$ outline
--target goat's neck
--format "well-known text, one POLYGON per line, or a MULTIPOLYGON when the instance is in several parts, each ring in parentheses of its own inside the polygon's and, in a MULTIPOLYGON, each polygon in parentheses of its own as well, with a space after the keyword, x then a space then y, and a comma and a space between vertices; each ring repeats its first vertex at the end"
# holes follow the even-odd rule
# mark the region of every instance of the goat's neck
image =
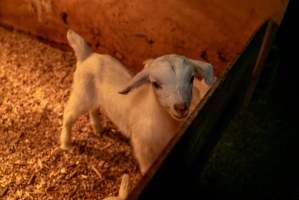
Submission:
POLYGON ((120 97, 118 93, 116 97, 112 98, 110 103, 115 101, 113 99, 122 99, 122 101, 115 102, 113 106, 106 105, 107 110, 106 110, 109 117, 124 134, 128 137, 130 137, 131 129, 141 128, 146 128, 145 126, 151 129, 155 132, 165 131, 170 133, 174 132, 181 123, 173 119, 163 106, 161 106, 154 92, 152 87, 149 85, 143 85, 130 92, 128 95, 120 97))

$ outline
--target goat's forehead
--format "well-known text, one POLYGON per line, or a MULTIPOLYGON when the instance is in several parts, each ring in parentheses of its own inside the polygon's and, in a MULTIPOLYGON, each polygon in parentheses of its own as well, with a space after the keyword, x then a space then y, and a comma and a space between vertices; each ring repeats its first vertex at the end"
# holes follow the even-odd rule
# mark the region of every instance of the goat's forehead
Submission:
POLYGON ((175 81, 174 77, 176 77, 176 73, 172 67, 172 66, 167 63, 159 63, 159 65, 156 65, 151 71, 151 76, 159 81, 168 82, 175 81))
POLYGON ((174 55, 168 55, 160 57, 156 59, 155 59, 153 63, 158 67, 164 67, 171 68, 173 70, 180 70, 185 69, 190 67, 186 61, 186 58, 182 56, 174 55))
POLYGON ((190 65, 184 64, 178 64, 173 66, 175 72, 177 76, 181 76, 183 77, 187 75, 191 75, 190 74, 192 71, 192 67, 188 66, 190 65))
POLYGON ((153 77, 154 78, 162 82, 167 82, 171 83, 180 82, 186 80, 192 73, 192 69, 191 67, 187 65, 183 65, 177 62, 170 62, 165 61, 157 63, 153 69, 151 74, 153 77))

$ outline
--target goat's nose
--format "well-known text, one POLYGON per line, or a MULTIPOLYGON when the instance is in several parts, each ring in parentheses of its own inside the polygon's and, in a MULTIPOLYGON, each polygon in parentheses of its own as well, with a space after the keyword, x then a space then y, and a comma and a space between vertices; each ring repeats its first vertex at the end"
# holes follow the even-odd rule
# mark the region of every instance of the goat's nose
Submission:
POLYGON ((179 104, 175 104, 174 107, 175 111, 181 114, 182 114, 186 113, 188 108, 186 104, 187 103, 177 103, 179 104))

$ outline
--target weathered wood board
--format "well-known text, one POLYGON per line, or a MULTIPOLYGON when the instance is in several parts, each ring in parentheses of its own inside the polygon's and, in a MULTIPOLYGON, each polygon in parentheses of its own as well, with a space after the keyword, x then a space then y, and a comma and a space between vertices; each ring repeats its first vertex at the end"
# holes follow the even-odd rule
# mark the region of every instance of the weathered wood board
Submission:
POLYGON ((229 0, 225 1, 219 0, 183 0, 179 1, 171 0, 141 0, 124 0, 120 1, 112 0, 99 1, 95 0, 86 1, 82 0, 20 0, 16 1, 6 0, 0 0, 0 23, 20 29, 56 42, 66 43, 65 33, 68 28, 74 29, 86 38, 99 52, 113 54, 135 72, 141 69, 143 60, 164 54, 173 52, 195 58, 203 57, 215 65, 216 74, 220 75, 241 51, 250 36, 261 22, 269 18, 273 18, 275 22, 279 24, 288 0, 245 0, 241 2, 236 0, 229 0))

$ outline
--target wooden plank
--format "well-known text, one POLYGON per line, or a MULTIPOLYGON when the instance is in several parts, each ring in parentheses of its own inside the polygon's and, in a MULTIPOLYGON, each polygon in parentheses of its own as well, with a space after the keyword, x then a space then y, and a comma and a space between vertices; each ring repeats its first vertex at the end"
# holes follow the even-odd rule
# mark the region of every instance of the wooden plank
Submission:
POLYGON ((276 33, 278 29, 278 26, 274 21, 270 20, 268 24, 261 48, 256 62, 251 75, 250 82, 245 95, 243 105, 244 107, 248 107, 251 100, 257 84, 259 80, 261 73, 263 69, 263 66, 268 55, 270 51, 270 48, 274 40, 276 33))
MULTIPOLYGON (((223 115, 229 104, 234 105, 239 99, 234 97, 238 94, 245 88, 251 72, 258 55, 259 50, 266 30, 266 23, 256 33, 250 43, 236 61, 224 78, 218 80, 204 100, 194 113, 190 120, 170 143, 149 171, 143 178, 140 183, 130 195, 128 199, 186 199, 191 198, 193 194, 190 190, 196 181, 201 171, 205 159, 209 153, 210 145, 210 140, 216 136, 212 132, 216 129, 215 125, 221 121, 224 116, 223 115)), ((195 188, 192 192, 196 192, 195 188)))
POLYGON ((105 1, 91 0, 87 2, 83 0, 68 1, 64 0, 20 0, 16 1, 6 0, 0 0, 0 24, 5 24, 58 43, 66 43, 66 31, 69 27, 81 34, 99 52, 114 55, 134 71, 138 71, 143 67, 142 62, 146 59, 168 53, 174 53, 183 54, 189 57, 198 59, 202 53, 215 66, 217 76, 222 75, 228 66, 241 51, 251 34, 256 30, 257 26, 267 18, 271 17, 279 23, 288 1, 284 0, 245 0, 241 2, 237 0, 182 0, 178 1, 170 0, 127 0, 117 1, 113 0, 105 1))

